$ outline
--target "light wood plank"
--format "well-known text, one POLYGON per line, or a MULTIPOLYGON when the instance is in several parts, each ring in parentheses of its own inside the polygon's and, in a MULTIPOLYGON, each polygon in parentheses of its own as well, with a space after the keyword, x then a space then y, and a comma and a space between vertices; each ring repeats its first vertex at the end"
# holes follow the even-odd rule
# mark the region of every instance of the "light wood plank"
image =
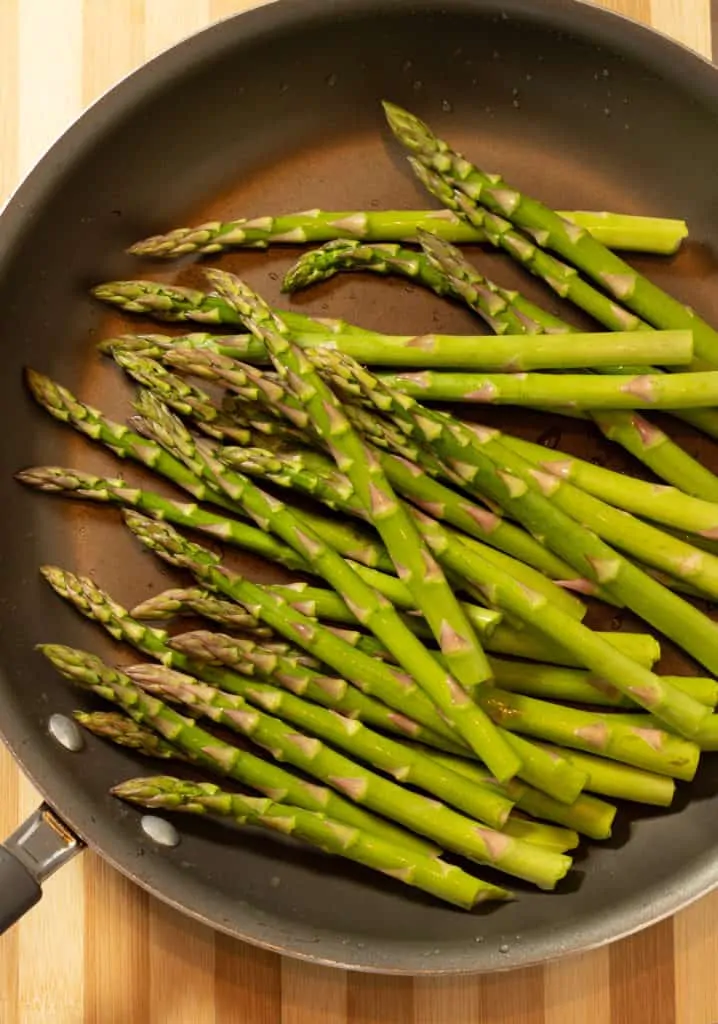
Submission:
POLYGON ((606 948, 579 956, 574 956, 545 967, 545 1013, 548 1024, 611 1024, 609 953, 606 948))
MULTIPOLYGON (((73 860, 44 884, 42 901, 17 925, 19 944, 18 991, 18 1024, 75 1024, 83 1020, 85 967, 84 960, 84 854, 73 860)), ((33 787, 23 778, 20 783, 19 817, 23 819, 31 814, 38 805, 38 797, 33 787)))
POLYGON ((347 1024, 347 972, 309 964, 290 958, 283 958, 281 964, 281 1024, 347 1024))
POLYGON ((149 984, 148 897, 144 892, 92 853, 86 852, 84 856, 85 896, 84 936, 85 940, 85 967, 84 1024, 149 1024, 149 984))
POLYGON ((215 947, 215 1010, 217 1024, 281 1024, 281 959, 279 955, 238 942, 223 935, 217 935, 215 947))
POLYGON ((350 974, 348 978, 348 1024, 414 1024, 414 987, 411 978, 357 974, 350 974))
POLYGON ((165 0, 145 0, 145 49, 144 58, 148 60, 210 24, 210 0, 172 0, 171 10, 165 0))
POLYGON ((149 960, 150 1006, 149 1019, 152 1024, 199 1024, 215 1021, 215 936, 213 931, 155 899, 150 898, 149 960), (181 985, 177 985, 177 979, 181 979, 181 985))
POLYGON ((83 17, 83 101, 86 106, 91 103, 122 78, 142 63, 145 51, 144 42, 145 12, 144 0, 103 0, 99 4, 94 0, 84 0, 83 17))
POLYGON ((650 23, 657 29, 685 44, 705 56, 710 58, 712 52, 711 5, 705 0, 650 0, 651 11, 650 23))
POLYGON ((675 977, 677 1024, 713 1024, 718 1021, 718 985, 716 981, 716 966, 718 962, 718 891, 677 915, 674 921, 675 977))
POLYGON ((612 1014, 612 1024, 671 1024, 676 1023, 675 992, 673 970, 673 922, 669 920, 610 947, 610 987, 612 1014))

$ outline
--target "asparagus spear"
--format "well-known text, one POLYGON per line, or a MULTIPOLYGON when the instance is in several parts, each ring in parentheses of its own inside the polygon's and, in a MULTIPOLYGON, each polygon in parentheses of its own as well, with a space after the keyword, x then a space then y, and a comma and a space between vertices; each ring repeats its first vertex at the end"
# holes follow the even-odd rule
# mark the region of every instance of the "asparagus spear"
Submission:
MULTIPOLYGON (((621 707, 635 704, 613 686, 583 670, 556 666, 548 664, 535 664, 519 661, 489 658, 496 683, 503 689, 525 695, 573 703, 621 707)), ((714 708, 718 702, 718 683, 713 679, 688 676, 668 676, 669 683, 687 693, 707 707, 714 708)))
POLYGON ((138 751, 146 756, 167 760, 194 761, 193 755, 184 753, 180 748, 169 742, 150 729, 123 713, 102 711, 88 712, 78 710, 73 713, 73 717, 88 731, 100 737, 109 739, 117 745, 138 751))
POLYGON ((238 425, 233 418, 225 415, 213 402, 210 395, 195 385, 188 383, 178 376, 171 373, 158 362, 145 356, 119 349, 112 352, 118 365, 132 378, 145 387, 159 394, 167 404, 180 414, 191 417, 204 433, 219 439, 235 439, 238 444, 251 444, 252 435, 250 431, 238 425))
POLYGON ((482 699, 495 721, 500 722, 505 728, 559 745, 601 755, 651 772, 689 781, 694 777, 700 753, 698 745, 656 727, 648 716, 632 715, 635 725, 629 725, 617 720, 619 716, 569 708, 498 689, 493 689, 482 699))
MULTIPOLYGON (((224 693, 160 666, 139 667, 130 671, 130 677, 152 693, 157 692, 192 708, 278 754, 295 766, 323 781, 355 801, 375 810, 423 835, 436 839, 446 848, 536 884, 541 888, 551 889, 570 870, 570 859, 506 836, 474 821, 436 801, 392 782, 364 768, 307 733, 298 731, 270 715, 249 707, 241 697, 224 693)), ((320 709, 313 710, 315 720, 320 709)))
POLYGON ((502 888, 479 880, 460 869, 441 860, 406 852, 400 847, 359 829, 350 828, 326 815, 280 804, 268 799, 259 799, 223 791, 212 783, 194 783, 167 777, 130 779, 111 790, 119 798, 149 809, 185 812, 221 820, 228 819, 240 825, 248 824, 299 838, 325 852, 351 860, 429 893, 444 901, 468 910, 485 900, 510 900, 511 894, 502 888))
POLYGON ((692 496, 711 502, 718 502, 718 478, 706 467, 688 455, 660 429, 636 413, 618 411, 609 413, 596 412, 594 416, 595 421, 606 437, 620 444, 646 465, 661 479, 692 496))
MULTIPOLYGON (((132 618, 126 610, 87 578, 79 577, 56 567, 44 566, 40 571, 59 596, 70 602, 84 615, 103 626, 114 638, 128 643, 145 653, 180 671, 192 670, 211 684, 230 690, 235 686, 234 673, 205 664, 190 665, 184 655, 168 646, 166 632, 142 624, 132 618)), ((315 623, 288 609, 288 617, 302 625, 306 622, 325 639, 332 650, 348 651, 353 656, 358 667, 354 670, 358 688, 371 696, 375 693, 385 699, 385 703, 401 705, 396 710, 408 716, 414 711, 431 722, 437 732, 452 738, 452 734, 423 695, 407 677, 390 667, 365 656, 315 623)), ((355 701, 347 706, 347 711, 354 711, 357 705, 355 701)), ((288 631, 290 639, 298 639, 291 627, 288 631)), ((341 675, 351 678, 348 670, 341 675)), ((343 700, 342 694, 337 694, 337 700, 343 700)))
MULTIPOLYGON (((422 236, 422 246, 430 259, 450 280, 455 292, 471 302, 477 271, 456 248, 425 232, 422 236)), ((525 331, 531 333, 576 332, 576 328, 525 299, 518 293, 504 292, 505 296, 511 300, 511 306, 520 312, 525 331)), ((598 413, 594 410, 590 416, 605 435, 611 426, 616 426, 616 439, 635 454, 641 453, 642 439, 637 426, 633 428, 620 411, 598 413)), ((711 408, 674 410, 673 415, 713 437, 718 437, 718 414, 711 408)), ((615 327, 615 305, 598 293, 591 292, 592 300, 590 308, 602 322, 615 327)), ((666 450, 666 459, 674 458, 687 474, 697 472, 697 463, 671 441, 666 450)), ((600 373, 618 373, 629 376, 639 375, 643 372, 655 375, 663 372, 655 367, 645 368, 624 362, 621 366, 597 368, 600 373)), ((557 287, 555 281, 561 281, 561 270, 565 271, 565 288, 576 287, 576 275, 560 264, 554 270, 556 277, 550 279, 553 287, 557 287)), ((439 181, 439 196, 450 205, 454 199, 450 189, 445 189, 436 175, 434 180, 426 183, 434 189, 439 181)), ((560 410, 564 415, 587 415, 577 412, 576 408, 563 406, 560 410)), ((640 330, 641 323, 631 325, 634 330, 640 330)), ((655 460, 660 467, 661 457, 655 460)), ((529 245, 524 238, 523 245, 529 245)), ((580 283, 581 288, 588 287, 580 283)))
MULTIPOLYGON (((419 441, 429 441, 435 450, 462 473, 468 488, 480 487, 481 492, 499 503, 531 531, 544 537, 548 546, 572 563, 579 572, 595 581, 658 629, 672 638, 712 672, 718 668, 718 648, 715 643, 716 627, 709 619, 686 602, 644 574, 583 526, 571 518, 548 497, 555 489, 557 478, 540 472, 497 440, 500 436, 497 431, 467 426, 452 418, 420 405, 410 398, 391 391, 366 370, 344 357, 326 350, 315 350, 338 388, 343 379, 349 379, 352 388, 359 387, 366 398, 388 408, 419 441)), ((689 697, 646 678, 633 694, 636 701, 654 711, 653 700, 664 703, 659 691, 668 691, 668 723, 690 734, 699 724, 705 710, 689 697), (681 720, 685 711, 688 718, 680 726, 674 718, 676 710, 681 720)), ((599 664, 585 661, 584 666, 606 676, 599 664)))
POLYGON ((242 783, 280 802, 288 802, 312 811, 326 812, 346 825, 361 828, 409 850, 431 855, 436 849, 418 837, 362 808, 327 788, 308 783, 279 767, 227 743, 196 725, 193 720, 177 713, 157 698, 147 695, 123 672, 107 665, 90 653, 62 645, 43 644, 36 647, 63 676, 79 687, 118 705, 138 723, 150 726, 201 766, 242 783))
MULTIPOLYGON (((478 754, 484 753, 498 777, 510 777, 519 766, 507 746, 493 737, 487 722, 473 707, 467 697, 458 696, 460 688, 418 639, 405 625, 392 605, 366 584, 347 562, 322 540, 321 536, 296 518, 286 506, 257 487, 247 478, 227 468, 207 445, 195 443, 191 435, 174 415, 148 392, 141 395, 141 411, 146 420, 156 425, 168 450, 186 459, 188 465, 216 483, 254 519, 276 533, 302 556, 333 586, 359 622, 367 627, 391 652, 400 664, 447 714, 451 712, 462 735, 478 754), (497 746, 497 754, 491 754, 491 745, 497 746)), ((457 648, 445 647, 449 672, 453 668, 451 656, 457 648)), ((450 629, 448 621, 443 629, 450 629)))
POLYGON ((697 372, 669 375, 642 374, 637 376, 614 375, 604 376, 562 374, 483 374, 425 370, 418 372, 382 373, 381 377, 389 386, 423 400, 436 401, 562 407, 577 406, 585 410, 658 409, 704 408, 718 404, 718 371, 697 372))
MULTIPOLYGON (((409 369, 458 369, 491 372, 521 372, 551 369, 611 368, 624 365, 647 366, 652 364, 685 366, 692 358, 692 339, 684 332, 663 331, 595 333, 575 332, 569 339, 558 333, 528 337, 523 332, 512 334, 502 331, 500 336, 428 334, 422 335, 388 335, 375 332, 360 334, 304 334, 291 331, 292 340, 301 347, 331 346, 367 365, 401 367, 409 369)), ((189 349, 222 355, 252 364, 267 364, 270 360, 265 346, 251 335, 221 335, 192 333, 178 336, 155 334, 110 336, 97 345, 103 353, 121 352, 155 359, 174 349, 189 349)))
POLYGON ((394 493, 382 470, 342 412, 340 403, 316 373, 310 360, 282 332, 286 329, 257 295, 234 276, 217 271, 207 271, 211 283, 242 315, 248 328, 265 343, 278 370, 311 417, 313 429, 328 446, 340 470, 347 473, 368 516, 385 544, 400 577, 406 583, 445 655, 450 677, 433 670, 435 663, 432 658, 418 676, 416 662, 412 670, 417 680, 474 751, 485 759, 499 778, 510 778, 521 765, 515 754, 473 703, 461 684, 471 686, 487 679, 490 673, 479 641, 438 565, 430 555, 394 493))
MULTIPOLYGON (((70 391, 33 370, 26 370, 27 383, 36 401, 55 418, 72 426, 93 441, 98 441, 120 458, 128 458, 152 469, 190 493, 198 500, 207 501, 226 510, 236 512, 236 505, 224 496, 222 492, 207 485, 181 462, 168 454, 162 447, 104 416, 96 409, 79 401, 70 391)), ((325 538, 344 553, 358 561, 375 566, 387 565, 386 554, 365 535, 346 525, 302 509, 301 514, 309 526, 320 528, 325 538)), ((250 535, 242 532, 245 539, 250 535)))
POLYGON ((164 451, 160 446, 148 441, 123 425, 109 419, 96 409, 79 401, 70 391, 38 372, 28 369, 26 373, 26 381, 35 400, 55 418, 70 425, 93 441, 98 441, 120 458, 128 458, 152 469, 190 493, 198 500, 207 500, 226 509, 232 509, 231 501, 213 491, 194 474, 188 471, 183 464, 164 451))
MULTIPOLYGON (((514 779, 505 784, 498 783, 483 766, 474 761, 432 750, 429 756, 438 763, 442 763, 472 780, 476 785, 486 788, 497 789, 515 801, 515 807, 537 818, 557 823, 594 839, 601 840, 609 838, 616 813, 616 807, 587 793, 581 793, 575 802, 568 806, 552 799, 528 785, 514 779)), ((618 770, 637 772, 622 765, 611 765, 618 770)), ((670 788, 673 784, 672 780, 662 777, 662 781, 670 788)), ((572 750, 570 756, 575 756, 572 750)))
MULTIPOLYGON (((428 745, 443 747, 451 742, 352 687, 342 677, 332 676, 305 665, 292 656, 270 652, 263 646, 245 638, 199 630, 181 634, 170 639, 167 644, 172 650, 184 655, 193 663, 195 674, 202 674, 197 664, 222 665, 245 677, 259 677, 322 706, 336 710, 348 718, 379 728, 396 735, 416 739, 428 745)), ((224 688, 243 695, 244 682, 238 683, 233 679, 224 688)))
MULTIPOLYGON (((419 229, 430 230, 457 244, 473 244, 485 242, 485 235, 450 212, 443 210, 413 211, 332 211, 311 210, 298 213, 240 219, 224 223, 215 221, 188 228, 181 228, 138 241, 127 251, 135 255, 171 259, 191 254, 212 254, 236 248, 261 248, 272 244, 322 242, 344 237, 385 242, 415 241, 419 229)), ((684 221, 606 213, 575 211, 560 213, 563 217, 586 228, 606 245, 614 248, 672 254, 689 232, 684 221)))
MULTIPOLYGON (((554 579, 569 580, 575 575, 568 564, 557 558, 522 530, 427 476, 420 467, 407 456, 396 456, 388 452, 375 453, 392 485, 404 495, 412 499, 422 507, 430 505, 437 515, 475 537, 525 562, 554 579)), ((207 352, 193 353, 174 351, 174 361, 186 372, 199 373, 230 386, 234 384, 241 387, 249 384, 249 371, 228 358, 222 358, 207 352)), ((337 472, 327 458, 304 447, 302 456, 308 467, 330 475, 337 482, 337 472)), ((281 398, 281 406, 289 410, 293 408, 291 397, 280 387, 272 387, 274 400, 281 398)), ((347 407, 346 412, 361 430, 365 420, 355 418, 358 410, 347 407)), ((222 456, 229 459, 233 451, 228 447, 222 456)), ((345 491, 348 484, 345 480, 337 485, 345 491)), ((247 471, 252 467, 250 462, 239 466, 247 471)))
MULTIPOLYGON (((236 312, 225 300, 216 295, 209 295, 199 290, 168 285, 163 282, 128 280, 105 282, 91 289, 93 296, 126 312, 137 313, 167 322, 195 322, 209 324, 227 324, 240 325, 241 321, 236 312)), ((291 330, 322 335, 329 333, 365 333, 363 329, 344 321, 331 318, 313 318, 295 311, 281 310, 279 312, 291 330)))
POLYGON ((707 537, 718 536, 718 504, 693 497, 676 488, 655 484, 599 466, 563 452, 508 435, 503 435, 503 443, 530 461, 540 464, 541 468, 571 482, 581 489, 618 508, 677 529, 707 537))
MULTIPOLYGON (((576 520, 595 532, 597 536, 643 563, 664 571, 710 596, 718 597, 718 558, 668 534, 593 496, 575 486, 562 475, 550 474, 542 485, 554 504, 576 520)), ((535 467, 534 476, 537 472, 541 483, 544 472, 543 462, 537 459, 532 448, 502 438, 505 448, 516 453, 522 461, 535 467)))
MULTIPOLYGON (((238 465, 251 473, 256 473, 277 484, 306 490, 326 503, 356 515, 362 515, 363 510, 348 478, 344 477, 337 483, 331 475, 322 472, 316 475, 302 468, 302 456, 298 454, 290 455, 284 459, 256 448, 251 450, 228 448, 221 453, 221 458, 232 465, 238 465)), ((582 619, 586 612, 585 606, 573 595, 557 586, 532 567, 476 541, 471 541, 479 546, 486 559, 509 572, 516 578, 545 596, 574 618, 582 619)), ((402 593, 395 602, 404 607, 413 607, 412 595, 407 591, 406 598, 402 593)), ((454 545, 456 536, 453 531, 446 530, 447 545, 454 545)))
POLYGON ((308 565, 291 548, 255 527, 231 518, 207 511, 196 504, 178 501, 132 486, 121 478, 101 478, 77 470, 58 467, 32 467, 17 473, 15 478, 24 484, 46 493, 56 493, 68 497, 114 504, 126 508, 135 508, 152 516, 199 531, 264 557, 294 570, 306 571, 308 565))
MULTIPOLYGON (((484 641, 486 649, 492 653, 508 655, 519 658, 569 667, 582 667, 583 663, 579 653, 573 654, 557 641, 528 628, 516 629, 505 623, 500 623, 484 641)), ((594 632, 595 635, 621 653, 630 660, 649 669, 658 661, 661 655, 660 646, 655 638, 649 634, 613 632, 594 632)))
POLYGON ((453 806, 469 816, 498 829, 502 828, 513 806, 505 797, 476 790, 453 772, 435 772, 436 765, 425 754, 370 729, 357 720, 310 703, 276 687, 239 676, 234 690, 229 693, 161 665, 144 664, 127 669, 127 674, 146 691, 172 702, 185 704, 245 735, 268 750, 279 760, 285 760, 394 820, 399 820, 412 809, 419 824, 429 805, 425 796, 408 791, 356 763, 357 759, 453 806), (405 806, 398 810, 397 801, 405 806))
MULTIPOLYGON (((333 667, 362 690, 378 697, 391 706, 434 731, 455 740, 456 735, 449 731, 413 681, 370 656, 356 650, 312 620, 305 617, 269 590, 261 588, 226 569, 212 553, 186 540, 166 524, 151 521, 133 512, 125 512, 125 522, 141 542, 170 564, 189 569, 201 582, 245 606, 274 629, 333 667)), ((535 746, 516 741, 517 737, 502 733, 523 764, 521 772, 532 784, 543 787, 557 799, 571 803, 582 789, 583 776, 561 763, 550 763, 537 757, 535 746)))
POLYGON ((672 778, 608 760, 602 757, 547 745, 546 749, 552 752, 558 752, 577 767, 586 772, 589 778, 587 789, 592 792, 618 799, 658 806, 670 806, 675 795, 676 785, 672 778))
POLYGON ((393 104, 384 103, 384 109, 391 128, 398 140, 416 156, 423 166, 438 173, 452 187, 467 198, 472 210, 480 204, 492 212, 483 218, 483 230, 500 234, 504 230, 501 223, 504 217, 536 238, 542 247, 554 251, 585 273, 619 302, 658 328, 693 330, 697 362, 708 368, 718 362, 718 334, 695 313, 646 279, 582 228, 565 220, 543 204, 516 190, 497 175, 488 175, 454 151, 417 118, 393 104))

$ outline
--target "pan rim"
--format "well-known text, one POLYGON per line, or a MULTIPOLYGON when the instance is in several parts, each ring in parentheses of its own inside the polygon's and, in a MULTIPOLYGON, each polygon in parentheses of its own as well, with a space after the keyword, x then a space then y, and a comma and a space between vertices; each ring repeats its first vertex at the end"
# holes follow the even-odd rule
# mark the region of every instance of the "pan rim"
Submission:
MULTIPOLYGON (((718 861, 713 850, 652 890, 577 925, 569 921, 558 933, 515 944, 507 957, 489 942, 477 947, 470 958, 447 952, 450 963, 445 967, 437 957, 429 967, 421 952, 403 951, 400 967, 374 961, 370 948, 358 949, 353 957, 336 939, 322 940, 311 949, 287 935, 280 944, 241 929, 253 927, 250 918, 239 927, 202 912, 199 886, 194 901, 183 900, 175 880, 166 892, 150 879, 140 877, 119 851, 126 843, 119 834, 101 842, 83 800, 69 785, 50 776, 42 751, 32 748, 23 737, 23 725, 11 706, 3 706, 0 735, 17 764, 51 806, 86 843, 110 865, 158 899, 215 930, 264 949, 309 962, 355 971, 404 976, 440 976, 499 972, 542 964, 568 955, 587 952, 626 937, 670 917, 718 887, 718 861)), ((0 215, 0 275, 11 264, 18 239, 58 177, 58 166, 70 174, 74 163, 82 159, 85 146, 102 133, 103 124, 117 119, 150 92, 163 88, 188 69, 232 46, 221 38, 228 23, 241 22, 244 38, 256 38, 313 20, 330 18, 333 12, 380 10, 379 0, 272 0, 212 25, 175 45, 120 80, 81 114, 40 159, 12 193, 0 215)), ((545 0, 537 7, 534 0, 442 0, 412 0, 412 10, 502 11, 540 22, 558 23, 585 36, 595 26, 605 35, 621 38, 622 47, 637 52, 645 61, 672 65, 672 76, 718 101, 718 70, 706 58, 664 34, 586 0, 545 0)))

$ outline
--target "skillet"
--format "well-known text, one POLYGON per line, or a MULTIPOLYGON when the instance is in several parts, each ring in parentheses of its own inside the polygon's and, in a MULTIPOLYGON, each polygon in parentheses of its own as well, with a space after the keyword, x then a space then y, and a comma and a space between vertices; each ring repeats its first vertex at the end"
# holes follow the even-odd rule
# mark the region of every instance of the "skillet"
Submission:
MULTIPOLYGON (((416 111, 456 144, 556 206, 686 217, 693 239, 674 260, 636 260, 653 278, 718 323, 714 254, 718 249, 718 210, 713 181, 718 159, 718 73, 705 61, 657 34, 592 6, 566 0, 281 0, 208 29, 146 65, 93 106, 44 157, 10 202, 2 217, 0 236, 0 308, 3 312, 4 366, 0 387, 4 442, 0 447, 0 492, 4 517, 0 546, 0 729, 14 756, 48 802, 0 851, 0 926, 9 924, 40 895, 37 882, 86 842, 133 880, 175 907, 231 935, 286 954, 354 969, 409 974, 500 970, 539 962, 617 939, 674 912, 718 884, 718 768, 708 758, 687 799, 665 814, 623 812, 615 839, 578 861, 570 882, 553 895, 522 892, 516 904, 466 915, 294 846, 252 835, 241 838, 182 819, 182 841, 174 848, 159 846, 142 833, 140 814, 108 796, 109 786, 141 769, 134 757, 90 737, 79 752, 68 751, 47 731, 50 715, 68 715, 81 702, 32 649, 37 641, 63 642, 115 659, 115 647, 58 601, 38 576, 38 565, 49 562, 91 575, 128 605, 175 578, 141 554, 110 511, 40 499, 14 484, 11 474, 25 464, 51 463, 117 473, 117 465, 41 413, 22 390, 21 371, 28 364, 51 375, 111 414, 127 414, 127 391, 94 354, 93 343, 119 324, 86 298, 89 285, 102 280, 151 274, 184 285, 202 281, 197 267, 144 265, 122 253, 138 237, 207 218, 262 214, 306 208, 420 207, 428 205, 382 126, 378 101, 385 96, 416 111)), ((297 300, 309 313, 339 315, 387 332, 477 331, 466 313, 396 282, 349 278, 322 286, 297 300)), ((222 257, 222 265, 243 275, 272 301, 278 300, 278 278, 297 253, 287 249, 222 257)), ((477 253, 494 275, 545 302, 545 296, 506 265, 477 253)), ((599 442, 568 426, 560 446, 602 458, 599 442)), ((680 441, 708 461, 712 452, 686 430, 680 441)), ((263 567, 247 561, 243 567, 259 576, 263 567)))

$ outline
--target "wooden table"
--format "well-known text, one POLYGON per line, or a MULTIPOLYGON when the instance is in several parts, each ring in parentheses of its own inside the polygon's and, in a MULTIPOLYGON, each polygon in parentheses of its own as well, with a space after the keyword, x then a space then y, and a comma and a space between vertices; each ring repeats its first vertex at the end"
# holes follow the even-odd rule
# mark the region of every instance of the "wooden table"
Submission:
MULTIPOLYGON (((41 906, 0 942, 0 1024, 392 1024, 716 1024, 718 1020, 718 894, 650 930, 610 948, 552 966, 487 978, 416 981, 356 975, 308 966, 216 935, 148 897, 88 853, 49 882, 41 906)), ((92 100, 137 66, 180 39, 221 18, 252 6, 251 0, 0 0, 0 196, 6 196, 52 141, 92 100)), ((648 22, 706 54, 710 54, 710 0, 602 0, 605 6, 648 22)), ((0 749, 0 835, 7 834, 36 804, 37 796, 0 749)))

